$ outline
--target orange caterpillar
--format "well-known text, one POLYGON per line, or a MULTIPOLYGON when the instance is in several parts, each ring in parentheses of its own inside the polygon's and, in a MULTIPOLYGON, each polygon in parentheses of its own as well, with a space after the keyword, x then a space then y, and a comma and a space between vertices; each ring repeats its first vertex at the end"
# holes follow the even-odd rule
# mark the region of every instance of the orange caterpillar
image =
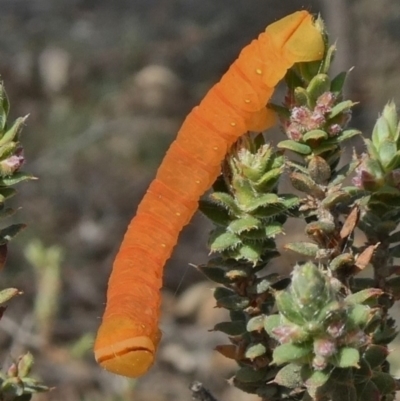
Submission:
POLYGON ((165 157, 127 230, 114 263, 108 286, 106 308, 94 347, 95 357, 98 363, 108 371, 130 377, 136 377, 145 373, 152 366, 161 335, 158 325, 163 268, 177 242, 179 233, 190 220, 197 209, 199 199, 211 186, 220 172, 220 165, 232 144, 247 131, 262 131, 274 124, 274 116, 265 108, 275 87, 294 63, 318 60, 323 57, 324 45, 321 34, 314 24, 311 15, 304 10, 290 15, 270 25, 261 35, 242 50, 238 58, 221 79, 207 94, 200 104, 187 117, 165 157))

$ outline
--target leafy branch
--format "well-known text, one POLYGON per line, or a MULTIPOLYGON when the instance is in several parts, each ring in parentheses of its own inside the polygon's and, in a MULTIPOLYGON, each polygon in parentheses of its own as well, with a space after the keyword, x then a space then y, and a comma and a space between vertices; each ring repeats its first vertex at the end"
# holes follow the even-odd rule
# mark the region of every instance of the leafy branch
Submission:
POLYGON ((218 346, 217 351, 238 363, 239 367, 233 379, 234 385, 246 392, 258 394, 265 401, 291 400, 296 401, 364 401, 393 400, 400 382, 392 376, 387 358, 390 344, 397 335, 394 320, 389 316, 390 309, 400 297, 400 270, 393 260, 400 255, 400 233, 396 230, 400 222, 400 127, 395 105, 389 102, 374 127, 371 140, 363 139, 367 150, 361 155, 356 154, 345 164, 342 158, 342 144, 352 137, 363 135, 358 129, 348 128, 354 102, 343 97, 343 87, 348 74, 344 72, 331 79, 328 72, 336 50, 327 44, 324 61, 296 65, 286 75, 287 93, 283 103, 268 105, 277 113, 286 138, 277 144, 277 149, 266 143, 261 135, 244 138, 237 143, 226 159, 223 175, 214 186, 214 191, 207 200, 200 202, 200 209, 215 225, 209 243, 213 258, 206 264, 198 267, 205 275, 220 285, 214 292, 217 306, 229 310, 230 320, 216 325, 213 329, 228 334, 230 343, 218 346), (279 255, 274 237, 290 230, 289 216, 305 221, 304 240, 285 244, 284 249, 295 253, 298 258, 289 275, 268 272, 270 261, 279 255), (287 171, 294 193, 280 193, 279 182, 287 171), (356 230, 364 231, 366 238, 363 245, 354 245, 356 230), (372 266, 373 278, 360 278, 359 274, 368 266, 372 266))

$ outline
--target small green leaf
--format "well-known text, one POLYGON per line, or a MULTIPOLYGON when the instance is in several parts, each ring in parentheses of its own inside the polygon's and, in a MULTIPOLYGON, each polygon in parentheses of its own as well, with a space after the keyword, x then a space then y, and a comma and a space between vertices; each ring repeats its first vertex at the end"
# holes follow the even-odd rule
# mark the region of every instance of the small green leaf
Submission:
POLYGON ((392 139, 394 140, 394 137, 392 135, 391 128, 389 124, 389 122, 385 117, 384 115, 381 115, 377 120, 373 129, 372 136, 371 138, 374 145, 376 149, 379 149, 381 145, 385 140, 392 139))
POLYGON ((230 310, 229 312, 229 316, 232 321, 239 321, 246 322, 247 318, 247 316, 244 311, 239 310, 235 311, 236 310, 230 310))
POLYGON ((214 292, 214 296, 217 302, 217 307, 224 308, 230 310, 242 310, 249 306, 250 302, 248 298, 239 296, 234 292, 224 288, 218 287, 214 292))
POLYGON ((26 228, 26 224, 13 224, 1 230, 0 231, 0 245, 6 244, 8 242, 24 229, 26 228))
POLYGON ((254 190, 251 183, 240 174, 242 173, 238 173, 233 175, 232 180, 232 185, 235 196, 235 200, 241 210, 243 207, 245 210, 251 203, 254 199, 254 190))
POLYGON ((368 323, 371 317, 371 310, 368 306, 364 305, 356 305, 354 306, 353 306, 348 314, 348 319, 355 327, 364 328, 368 323))
POLYGON ((300 85, 294 89, 294 93, 295 101, 298 106, 305 106, 309 108, 312 106, 312 101, 308 92, 300 85))
POLYGON ((5 159, 8 157, 9 157, 15 152, 18 145, 18 143, 16 142, 10 142, 0 146, 0 159, 5 159))
MULTIPOLYGON (((377 387, 374 383, 374 382, 370 380, 359 384, 355 384, 355 386, 357 393, 357 397, 353 399, 356 401, 373 401, 382 400, 381 395, 382 395, 377 387)), ((337 398, 337 400, 332 400, 335 401, 341 401, 343 398, 337 398)), ((349 401, 353 401, 354 400, 352 399, 349 401)), ((342 393, 342 397, 343 397, 343 391, 342 393)))
POLYGON ((380 345, 372 344, 370 345, 369 345, 365 352, 364 351, 363 357, 368 363, 371 368, 374 369, 380 366, 384 363, 389 353, 388 347, 380 345))
POLYGON ((283 229, 282 225, 278 222, 269 222, 271 223, 267 223, 267 224, 264 228, 265 237, 270 238, 274 238, 278 235, 282 234, 284 232, 283 229))
POLYGON ((254 317, 253 317, 247 322, 246 329, 249 332, 261 332, 264 328, 264 322, 266 318, 266 316, 264 315, 259 315, 254 317))
POLYGON ((255 344, 248 347, 245 353, 245 357, 251 360, 252 361, 261 356, 265 355, 265 354, 267 350, 265 346, 263 344, 259 343, 260 344, 255 344))
MULTIPOLYGON (((336 52, 336 45, 329 45, 327 36, 323 37, 325 48, 325 54, 321 64, 321 61, 309 63, 303 63, 307 66, 310 64, 315 67, 310 71, 314 71, 312 76, 319 72, 328 73, 336 52)), ((319 16, 315 22, 321 31, 326 29, 324 27, 324 23, 319 16)))
POLYGON ((253 229, 258 228, 260 224, 260 220, 252 216, 245 216, 247 217, 239 218, 237 219, 232 221, 227 227, 229 231, 236 234, 240 234, 244 231, 249 231, 253 229))
POLYGON ((37 178, 30 174, 29 174, 19 171, 8 177, 4 177, 0 178, 0 186, 10 186, 26 180, 34 180, 37 178))
POLYGON ((386 167, 386 171, 391 171, 399 168, 400 166, 400 150, 398 151, 397 151, 390 161, 387 163, 386 167))
POLYGON ((264 294, 271 289, 271 283, 269 280, 263 279, 259 279, 252 285, 248 287, 248 293, 251 294, 264 294))
POLYGON ((272 363, 277 365, 281 365, 285 363, 289 363, 304 360, 312 355, 312 346, 309 344, 297 344, 287 343, 279 346, 274 350, 273 355, 273 359, 272 363))
POLYGON ((265 246, 266 242, 262 242, 244 243, 239 246, 230 252, 231 257, 237 260, 245 259, 249 261, 255 265, 261 258, 262 253, 263 255, 265 248, 270 249, 270 246, 265 246))
POLYGON ((34 361, 33 359, 33 355, 29 352, 27 352, 21 357, 19 359, 17 367, 18 367, 18 375, 21 379, 22 378, 26 377, 30 372, 34 361))
POLYGON ((314 393, 318 388, 323 386, 329 379, 331 375, 331 369, 321 371, 317 371, 313 369, 307 365, 303 365, 300 372, 303 382, 309 391, 314 393))
POLYGON ((196 266, 198 270, 202 272, 206 277, 215 282, 219 284, 227 284, 231 282, 231 280, 226 276, 226 272, 224 269, 217 267, 213 267, 206 265, 198 265, 200 266, 196 266))
POLYGON ((222 192, 215 192, 210 195, 210 198, 218 204, 225 208, 226 210, 235 215, 240 215, 241 211, 239 207, 237 205, 233 197, 230 195, 226 193, 222 192))
POLYGON ((300 203, 300 201, 299 197, 293 194, 281 194, 280 197, 281 203, 286 209, 290 209, 296 206, 300 203))
POLYGON ((308 257, 316 257, 317 254, 319 250, 319 248, 317 244, 306 242, 293 242, 295 243, 291 243, 284 245, 284 249, 292 251, 308 257))
POLYGON ((273 314, 275 315, 269 315, 264 318, 264 329, 268 334, 270 336, 276 339, 277 339, 274 333, 274 329, 275 329, 281 325, 281 316, 277 314, 273 314))
POLYGON ((307 175, 308 174, 309 174, 308 168, 304 165, 293 161, 288 160, 287 159, 286 164, 292 171, 299 171, 307 175))
POLYGON ((21 293, 18 289, 14 288, 6 288, 8 289, 1 290, 0 293, 0 303, 1 305, 7 302, 12 298, 17 295, 21 294, 21 293))
POLYGON ((322 312, 326 307, 331 312, 331 305, 332 297, 330 289, 327 284, 327 280, 325 276, 317 266, 310 262, 304 264, 295 266, 292 275, 292 283, 290 289, 293 301, 299 308, 300 312, 307 322, 318 314, 322 312))
MULTIPOLYGON (((313 154, 316 155, 320 155, 325 154, 328 152, 332 152, 334 151, 339 152, 339 149, 337 137, 330 142, 326 141, 318 145, 313 148, 313 154)), ((326 155, 323 156, 326 157, 326 155)))
POLYGON ((228 297, 231 296, 235 296, 236 294, 234 291, 224 287, 217 287, 214 291, 214 296, 217 301, 222 298, 228 297))
POLYGON ((359 366, 360 356, 358 349, 353 348, 349 347, 342 347, 338 352, 337 354, 336 354, 331 358, 334 365, 340 368, 344 368, 357 367, 359 366))
POLYGON ((226 208, 214 202, 207 200, 199 200, 199 210, 209 219, 216 225, 224 226, 228 225, 231 220, 230 215, 226 208))
POLYGON ((229 249, 233 249, 241 243, 240 237, 236 234, 219 230, 214 230, 210 236, 210 248, 212 252, 220 252, 229 249))
POLYGON ((339 190, 327 196, 323 199, 321 203, 324 207, 328 208, 332 208, 340 203, 345 203, 345 202, 350 200, 350 196, 347 192, 339 190))
POLYGON ((342 91, 348 72, 344 71, 335 76, 332 80, 331 85, 331 91, 337 95, 342 91))
MULTIPOLYGON (((291 295, 286 291, 281 291, 277 292, 276 297, 276 304, 279 311, 289 321, 298 325, 301 326, 306 322, 301 312, 300 305, 296 304, 293 299, 291 295)), ((275 319, 270 322, 268 318, 265 324, 276 323, 275 319)))
POLYGON ((326 131, 321 130, 317 129, 318 130, 313 130, 309 131, 303 135, 303 141, 307 142, 310 141, 319 141, 328 139, 328 135, 326 131))
POLYGON ((326 236, 332 234, 335 230, 336 228, 334 223, 329 221, 314 221, 306 225, 306 227, 305 232, 311 237, 317 237, 326 236))
POLYGON ((316 197, 323 198, 324 196, 324 192, 318 184, 308 176, 302 173, 296 172, 290 173, 290 179, 292 184, 296 189, 300 191, 316 197))
POLYGON ((340 143, 353 137, 359 135, 363 134, 362 133, 361 131, 354 129, 348 129, 350 130, 345 130, 336 138, 339 143, 340 143))
POLYGON ((331 82, 329 76, 325 74, 316 74, 311 80, 308 86, 307 87, 307 91, 312 99, 316 100, 323 94, 329 91, 330 90, 331 82))
POLYGON ((1 132, 5 128, 10 108, 9 100, 3 84, 4 83, 0 83, 0 128, 1 132))
POLYGON ((331 119, 335 117, 345 111, 349 111, 351 108, 352 107, 358 103, 354 102, 350 101, 352 100, 347 100, 337 104, 334 106, 329 114, 328 118, 331 119))
POLYGON ((270 194, 265 194, 255 197, 252 198, 254 199, 249 200, 247 204, 243 204, 244 208, 245 211, 250 212, 254 211, 260 207, 268 206, 269 205, 278 204, 280 200, 278 196, 277 195, 273 193, 268 193, 270 194))
POLYGON ((396 156, 397 152, 397 145, 395 141, 390 139, 386 140, 380 144, 380 146, 378 150, 381 162, 385 168, 385 170, 390 163, 391 163, 392 159, 396 156))
POLYGON ((284 166, 281 166, 277 168, 272 168, 263 175, 257 182, 253 184, 256 190, 260 192, 270 192, 275 189, 276 186, 284 170, 284 166))
POLYGON ((22 129, 28 116, 24 116, 26 117, 20 117, 15 121, 13 125, 0 139, 0 146, 2 146, 13 141, 18 138, 18 136, 22 129))
POLYGON ((245 367, 241 367, 236 373, 235 376, 237 380, 244 383, 248 383, 257 382, 263 380, 267 375, 268 371, 266 368, 262 369, 256 370, 251 367, 247 366, 243 366, 245 367))
POLYGON ((331 175, 331 169, 328 163, 322 157, 318 156, 312 156, 309 161, 308 166, 308 170, 310 177, 315 183, 320 184, 325 184, 329 179, 331 175))
POLYGON ((269 238, 273 238, 277 236, 278 234, 282 234, 283 232, 283 228, 281 224, 279 223, 271 223, 271 224, 262 228, 256 230, 252 230, 247 232, 242 233, 241 236, 243 239, 258 240, 263 240, 269 238))
POLYGON ((355 261, 355 259, 353 255, 349 253, 344 253, 336 257, 330 262, 329 267, 330 270, 335 272, 339 269, 344 267, 353 265, 355 261))
POLYGON ((277 146, 280 150, 281 149, 289 150, 302 155, 307 155, 311 154, 312 150, 311 147, 305 144, 302 144, 293 140, 286 140, 279 142, 277 146))
POLYGON ((389 394, 394 393, 397 389, 398 391, 398 386, 395 379, 388 373, 380 372, 375 370, 371 379, 372 381, 376 386, 381 394, 389 394))
POLYGON ((377 299, 379 296, 383 294, 383 290, 382 290, 378 288, 368 288, 352 294, 348 295, 345 299, 346 304, 351 305, 361 304, 370 299, 373 298, 377 299))
POLYGON ((4 399, 9 399, 13 400, 17 399, 22 396, 23 396, 24 390, 24 384, 20 378, 18 377, 13 377, 9 378, 3 382, 1 387, 2 393, 7 397, 4 399))
POLYGON ((213 329, 215 331, 219 331, 224 333, 230 336, 239 336, 245 333, 246 331, 246 326, 245 322, 239 321, 236 321, 232 322, 221 322, 216 324, 213 329))
POLYGON ((304 384, 300 373, 301 369, 301 365, 290 363, 282 368, 275 377, 274 382, 282 386, 293 389, 300 387, 304 384))

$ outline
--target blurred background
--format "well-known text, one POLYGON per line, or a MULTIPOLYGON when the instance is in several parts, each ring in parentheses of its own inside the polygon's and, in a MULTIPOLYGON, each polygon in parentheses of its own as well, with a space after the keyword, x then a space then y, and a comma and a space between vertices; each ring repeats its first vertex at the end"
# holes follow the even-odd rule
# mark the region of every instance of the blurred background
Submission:
MULTIPOLYGON (((10 256, 2 276, 2 287, 15 286, 25 293, 11 302, 0 324, 1 361, 6 366, 24 351, 31 350, 35 357, 35 374, 55 389, 50 393, 36 396, 35 400, 134 401, 190 400, 188 385, 194 379, 201 380, 222 401, 250 401, 258 398, 234 390, 228 383, 235 366, 212 350, 217 345, 227 341, 222 334, 208 332, 224 315, 213 306, 212 287, 189 263, 201 263, 207 259, 206 241, 210 227, 203 216, 197 215, 183 233, 176 251, 166 267, 162 322, 163 340, 156 365, 148 375, 135 382, 105 373, 94 363, 91 346, 104 308, 106 285, 112 261, 126 227, 169 144, 173 140, 184 117, 226 70, 243 46, 260 33, 271 22, 302 7, 323 15, 333 42, 337 39, 338 51, 334 72, 355 67, 347 83, 347 97, 358 102, 352 124, 368 133, 384 104, 392 98, 399 103, 400 87, 400 3, 395 0, 329 0, 312 1, 284 0, 0 0, 0 73, 10 97, 12 118, 30 114, 22 138, 27 162, 24 168, 40 179, 19 185, 13 204, 19 209, 16 220, 28 223, 28 228, 10 244, 10 256)), ((348 148, 361 145, 355 141, 348 148)))

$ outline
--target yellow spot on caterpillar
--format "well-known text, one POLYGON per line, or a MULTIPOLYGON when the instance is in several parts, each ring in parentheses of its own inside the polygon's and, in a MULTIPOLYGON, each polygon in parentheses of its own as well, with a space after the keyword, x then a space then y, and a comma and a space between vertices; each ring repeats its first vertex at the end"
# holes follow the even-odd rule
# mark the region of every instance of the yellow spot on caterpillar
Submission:
POLYGON ((256 69, 256 74, 261 75, 262 75, 262 70, 260 69, 256 69))
POLYGON ((215 146, 214 148, 213 146, 213 150, 217 151, 218 149, 219 148, 215 146))
POLYGON ((235 122, 231 122, 230 124, 233 128, 234 126, 235 128, 236 124, 235 122))
POLYGON ((167 245, 163 243, 159 244, 161 245, 161 247, 165 248, 166 246, 167 245))
POLYGON ((244 99, 244 102, 247 104, 251 103, 251 100, 249 99, 244 99))
POLYGON ((175 216, 181 216, 181 213, 179 212, 174 213, 177 215, 175 216))
POLYGON ((200 180, 196 180, 196 182, 195 180, 196 184, 200 184, 200 180))

